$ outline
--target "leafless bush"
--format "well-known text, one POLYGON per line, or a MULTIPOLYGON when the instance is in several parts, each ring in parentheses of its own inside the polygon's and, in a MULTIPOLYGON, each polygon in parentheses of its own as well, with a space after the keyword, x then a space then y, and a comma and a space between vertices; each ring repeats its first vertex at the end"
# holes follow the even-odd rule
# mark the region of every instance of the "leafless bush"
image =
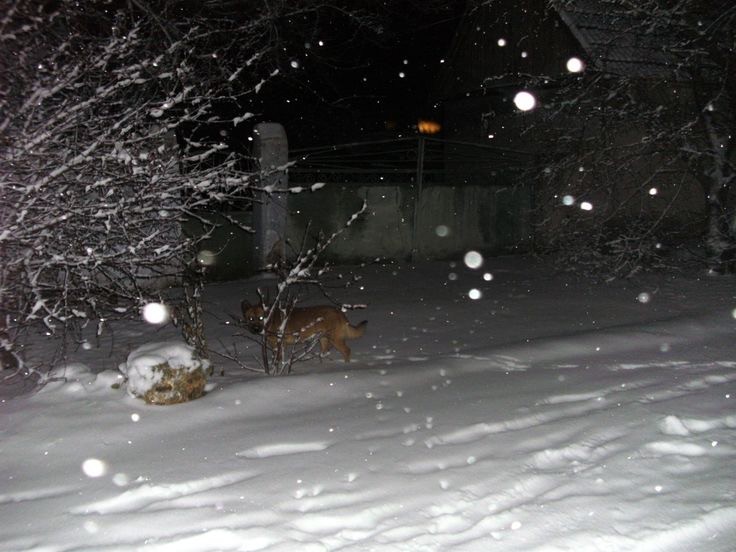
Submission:
POLYGON ((681 242, 681 237, 674 232, 657 227, 653 221, 639 220, 632 222, 612 222, 599 228, 584 228, 577 227, 563 228, 559 236, 550 248, 557 266, 563 270, 580 272, 588 276, 608 281, 630 278, 642 272, 659 269, 672 268, 672 260, 667 254, 669 244, 681 242))
MULTIPOLYGON (((277 259, 267 269, 276 276, 276 285, 273 295, 269 292, 263 293, 259 290, 259 307, 262 314, 258 324, 249 327, 246 320, 241 321, 241 326, 251 334, 249 338, 255 340, 259 352, 257 361, 263 373, 271 375, 288 375, 296 364, 315 357, 317 353, 315 349, 319 343, 320 335, 316 334, 303 341, 287 334, 287 325, 292 311, 298 305, 300 298, 300 287, 305 286, 315 287, 328 297, 320 279, 328 269, 327 265, 319 266, 320 259, 331 244, 357 220, 368 209, 365 201, 361 208, 353 214, 343 226, 328 236, 320 234, 312 244, 306 235, 294 258, 277 259), (279 320, 276 326, 270 322, 279 320)), ((244 365, 234 345, 227 358, 244 365)))
POLYGON ((308 27, 324 9, 350 17, 350 10, 321 2, 243 2, 236 9, 226 0, 202 3, 179 0, 135 0, 128 3, 13 0, 0 17, 0 197, 0 310, 3 365, 18 357, 20 334, 33 324, 42 324, 48 333, 61 336, 92 330, 99 336, 114 319, 139 317, 143 306, 177 288, 183 289, 176 313, 185 338, 206 358, 200 300, 202 281, 197 269, 199 244, 214 231, 219 217, 250 231, 226 214, 229 207, 250 203, 259 176, 246 150, 228 138, 248 123, 255 109, 248 107, 280 73, 284 35, 278 31, 294 15, 308 27), (202 231, 186 235, 183 224, 196 221, 202 231))

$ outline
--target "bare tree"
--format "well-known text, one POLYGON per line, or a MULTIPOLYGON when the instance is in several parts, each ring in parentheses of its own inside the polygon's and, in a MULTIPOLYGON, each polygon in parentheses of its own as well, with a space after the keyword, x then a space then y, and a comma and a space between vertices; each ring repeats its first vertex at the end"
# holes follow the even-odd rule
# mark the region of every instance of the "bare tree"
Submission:
POLYGON ((705 250, 704 260, 712 271, 726 271, 736 249, 736 196, 733 183, 736 146, 736 5, 727 0, 705 2, 650 0, 546 0, 546 9, 607 30, 607 42, 599 43, 599 51, 589 51, 585 72, 560 75, 515 75, 516 80, 537 93, 542 104, 530 118, 526 134, 545 146, 538 151, 538 163, 533 169, 542 185, 540 210, 554 227, 552 246, 568 253, 568 259, 606 264, 605 270, 624 277, 659 259, 665 236, 677 241, 698 235, 705 250), (617 51, 618 59, 604 59, 610 51, 617 51))
POLYGON ((144 304, 161 297, 169 287, 185 288, 181 306, 173 312, 187 340, 206 356, 199 300, 204 275, 197 257, 200 242, 208 237, 217 224, 214 213, 227 218, 226 207, 252 201, 251 189, 258 184, 258 172, 237 137, 254 113, 251 107, 284 70, 286 40, 281 26, 298 18, 305 33, 326 9, 349 22, 362 20, 349 8, 317 1, 291 2, 152 0, 93 2, 13 0, 0 20, 0 329, 2 355, 17 360, 18 333, 40 321, 49 333, 60 335, 90 325, 100 334, 111 319, 138 317, 144 304), (197 220, 203 232, 190 236, 182 231, 182 223, 197 220))

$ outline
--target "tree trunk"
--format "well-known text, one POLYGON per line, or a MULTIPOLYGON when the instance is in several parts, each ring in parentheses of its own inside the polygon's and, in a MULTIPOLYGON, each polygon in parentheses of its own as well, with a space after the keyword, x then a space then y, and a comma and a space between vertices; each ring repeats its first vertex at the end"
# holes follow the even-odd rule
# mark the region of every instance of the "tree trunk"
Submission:
POLYGON ((713 108, 709 105, 701 112, 710 148, 708 152, 708 158, 706 174, 700 175, 706 195, 708 226, 706 242, 706 249, 708 257, 708 266, 711 271, 718 273, 723 273, 729 271, 730 258, 736 245, 731 218, 735 216, 734 210, 729 208, 730 190, 734 177, 734 172, 728 158, 732 138, 721 135, 718 131, 718 126, 714 120, 712 112, 713 108))

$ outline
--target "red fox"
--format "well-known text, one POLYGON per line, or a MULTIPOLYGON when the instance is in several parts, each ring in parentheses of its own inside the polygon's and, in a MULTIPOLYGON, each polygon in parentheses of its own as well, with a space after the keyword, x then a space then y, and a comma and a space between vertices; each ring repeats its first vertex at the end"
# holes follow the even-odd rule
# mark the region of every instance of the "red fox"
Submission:
MULTIPOLYGON (((314 338, 319 339, 321 352, 326 354, 332 346, 339 351, 346 362, 350 361, 351 351, 344 340, 361 337, 365 332, 367 321, 363 321, 356 326, 351 325, 344 313, 337 308, 332 306, 323 305, 308 307, 295 307, 289 312, 283 332, 283 342, 287 344, 302 343, 314 338)), ((253 305, 244 300, 241 304, 242 313, 247 327, 251 332, 261 334, 264 330, 264 323, 268 312, 263 305, 253 305)), ((283 313, 279 309, 275 309, 264 332, 270 348, 276 350, 279 345, 278 340, 278 334, 281 329, 283 313)))

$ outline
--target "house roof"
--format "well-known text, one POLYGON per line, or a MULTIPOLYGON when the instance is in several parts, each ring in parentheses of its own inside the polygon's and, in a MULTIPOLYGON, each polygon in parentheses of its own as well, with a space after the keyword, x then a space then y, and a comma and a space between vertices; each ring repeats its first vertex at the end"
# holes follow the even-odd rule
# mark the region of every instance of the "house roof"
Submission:
POLYGON ((653 27, 650 22, 650 14, 638 13, 629 8, 624 10, 619 3, 608 0, 576 0, 563 3, 557 10, 560 17, 589 56, 589 61, 596 69, 610 73, 643 77, 657 77, 672 76, 678 69, 679 61, 671 49, 672 36, 663 34, 660 27, 653 27))
POLYGON ((678 47, 680 21, 673 20, 668 28, 666 14, 657 15, 636 7, 635 3, 618 0, 486 0, 468 3, 468 9, 459 25, 449 53, 450 63, 445 64, 435 83, 435 97, 449 98, 505 85, 525 75, 552 75, 565 72, 565 61, 572 56, 582 56, 591 69, 611 74, 647 78, 680 80, 689 76, 686 57, 678 47), (498 38, 507 38, 507 46, 502 48, 497 45, 498 38), (521 50, 529 50, 528 58, 520 59, 521 50))

